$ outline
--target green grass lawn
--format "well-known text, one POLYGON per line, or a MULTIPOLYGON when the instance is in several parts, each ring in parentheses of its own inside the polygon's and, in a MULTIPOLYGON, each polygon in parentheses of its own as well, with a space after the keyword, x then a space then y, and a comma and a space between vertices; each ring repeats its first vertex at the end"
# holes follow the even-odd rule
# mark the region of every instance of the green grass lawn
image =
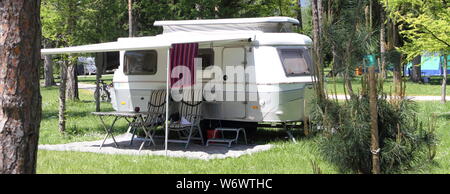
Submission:
MULTIPOLYGON (((430 83, 425 84, 419 83, 414 83, 410 81, 406 81, 406 95, 411 96, 441 96, 441 85, 439 79, 432 79, 430 83)), ((394 87, 393 83, 392 78, 388 78, 385 82, 383 87, 385 93, 389 94, 394 92, 394 87)), ((334 85, 335 80, 329 77, 325 79, 327 79, 326 88, 330 94, 334 94, 335 90, 334 85)), ((344 94, 343 79, 341 78, 336 78, 336 88, 337 94, 344 94)), ((352 82, 353 89, 356 92, 361 90, 361 77, 356 77, 352 82)), ((450 89, 447 89, 446 94, 450 97, 450 89)), ((450 80, 447 84, 450 85, 450 80)))
MULTIPOLYGON (((94 75, 80 75, 82 76, 78 76, 78 81, 81 83, 91 84, 95 84, 96 80, 96 76, 94 75)), ((113 74, 102 75, 102 80, 103 80, 108 84, 112 83, 113 78, 113 74)))
MULTIPOLYGON (((78 79, 79 83, 91 84, 95 84, 96 80, 96 75, 81 75, 77 77, 79 78, 78 79)), ((108 84, 112 83, 113 77, 115 75, 111 74, 107 74, 102 76, 102 80, 103 80, 108 84)), ((59 83, 60 79, 55 77, 55 82, 59 83)), ((41 84, 41 86, 44 82, 44 80, 43 79, 40 80, 41 84)))
MULTIPOLYGON (((270 143, 276 146, 271 150, 237 158, 217 159, 206 161, 194 159, 174 158, 159 156, 142 156, 112 155, 76 152, 38 151, 37 173, 313 173, 311 161, 315 161, 323 173, 340 173, 333 165, 325 161, 319 156, 316 146, 316 137, 303 137, 297 134, 299 138, 297 144, 288 141, 283 131, 260 129, 255 139, 259 143, 270 143)), ((42 88, 43 104, 43 117, 40 136, 40 144, 54 144, 102 139, 104 133, 98 119, 89 114, 95 107, 92 95, 89 91, 80 90, 81 101, 68 103, 68 118, 66 135, 61 135, 57 129, 58 123, 57 115, 58 111, 57 88, 42 88)), ((410 170, 403 173, 450 173, 450 167, 450 110, 450 103, 443 105, 438 102, 420 102, 420 119, 427 119, 429 114, 436 113, 437 132, 440 139, 436 159, 432 162, 417 164, 410 170)), ((125 122, 118 123, 119 133, 125 132, 126 128, 125 122)), ((113 110, 109 104, 105 103, 101 105, 103 111, 113 110)))

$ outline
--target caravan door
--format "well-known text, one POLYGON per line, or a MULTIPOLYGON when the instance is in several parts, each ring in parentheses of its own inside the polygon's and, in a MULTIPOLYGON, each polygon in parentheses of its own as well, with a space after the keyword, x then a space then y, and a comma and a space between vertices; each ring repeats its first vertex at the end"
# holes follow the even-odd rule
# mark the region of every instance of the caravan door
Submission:
POLYGON ((246 117, 246 91, 245 93, 246 86, 245 82, 246 78, 245 72, 246 60, 246 51, 245 47, 235 47, 231 48, 224 48, 222 54, 222 66, 224 77, 223 76, 224 84, 224 100, 225 100, 222 104, 222 108, 224 115, 224 119, 242 119, 246 117))

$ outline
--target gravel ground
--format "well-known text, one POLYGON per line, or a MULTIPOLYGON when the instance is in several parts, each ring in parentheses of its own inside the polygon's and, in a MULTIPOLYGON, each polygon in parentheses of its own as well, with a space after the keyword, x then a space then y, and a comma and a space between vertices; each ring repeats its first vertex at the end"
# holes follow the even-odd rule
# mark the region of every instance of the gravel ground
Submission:
MULTIPOLYGON (((140 153, 139 151, 139 147, 143 141, 138 139, 133 142, 133 145, 129 145, 131 137, 131 134, 123 134, 115 137, 119 145, 119 149, 115 147, 111 138, 107 139, 102 149, 98 149, 102 141, 78 142, 66 144, 52 145, 39 145, 39 149, 54 151, 71 151, 88 152, 104 154, 142 155, 156 155, 165 156, 165 154, 163 139, 155 139, 156 143, 156 146, 145 146, 140 153)), ((213 159, 236 158, 244 155, 251 154, 271 149, 274 146, 269 144, 265 145, 249 145, 233 144, 232 148, 228 148, 226 145, 210 144, 208 147, 197 144, 195 142, 190 144, 189 148, 185 149, 183 144, 179 144, 169 143, 169 146, 167 156, 172 157, 182 157, 186 158, 208 160, 213 159)))

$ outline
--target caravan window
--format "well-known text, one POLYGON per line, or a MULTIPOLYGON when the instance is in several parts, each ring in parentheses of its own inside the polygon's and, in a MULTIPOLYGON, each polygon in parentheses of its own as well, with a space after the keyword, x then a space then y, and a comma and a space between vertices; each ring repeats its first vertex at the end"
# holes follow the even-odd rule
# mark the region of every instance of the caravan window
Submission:
POLYGON ((127 75, 152 75, 156 74, 157 70, 157 52, 154 50, 148 50, 144 51, 128 51, 125 53, 124 72, 127 75))
POLYGON ((310 55, 309 51, 306 49, 302 49, 298 48, 292 49, 288 48, 290 49, 279 49, 279 55, 287 76, 289 76, 310 75, 310 69, 312 61, 310 55))
POLYGON ((210 66, 214 65, 214 50, 211 48, 208 48, 204 49, 199 49, 198 57, 202 59, 202 68, 203 70, 210 66))

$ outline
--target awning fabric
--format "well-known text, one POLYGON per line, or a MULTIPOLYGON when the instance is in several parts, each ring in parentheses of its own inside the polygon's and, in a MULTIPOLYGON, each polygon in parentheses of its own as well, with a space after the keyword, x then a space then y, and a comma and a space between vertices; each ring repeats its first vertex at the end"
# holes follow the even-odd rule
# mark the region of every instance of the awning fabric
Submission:
POLYGON ((189 43, 203 43, 214 42, 216 44, 223 43, 221 44, 243 41, 247 41, 255 36, 248 34, 236 34, 232 35, 220 34, 204 34, 182 33, 174 33, 170 35, 161 35, 148 37, 132 38, 120 38, 117 42, 113 42, 97 44, 78 46, 62 48, 42 49, 41 52, 43 55, 60 54, 87 53, 112 52, 118 51, 147 50, 157 48, 169 48, 172 44, 189 43))

